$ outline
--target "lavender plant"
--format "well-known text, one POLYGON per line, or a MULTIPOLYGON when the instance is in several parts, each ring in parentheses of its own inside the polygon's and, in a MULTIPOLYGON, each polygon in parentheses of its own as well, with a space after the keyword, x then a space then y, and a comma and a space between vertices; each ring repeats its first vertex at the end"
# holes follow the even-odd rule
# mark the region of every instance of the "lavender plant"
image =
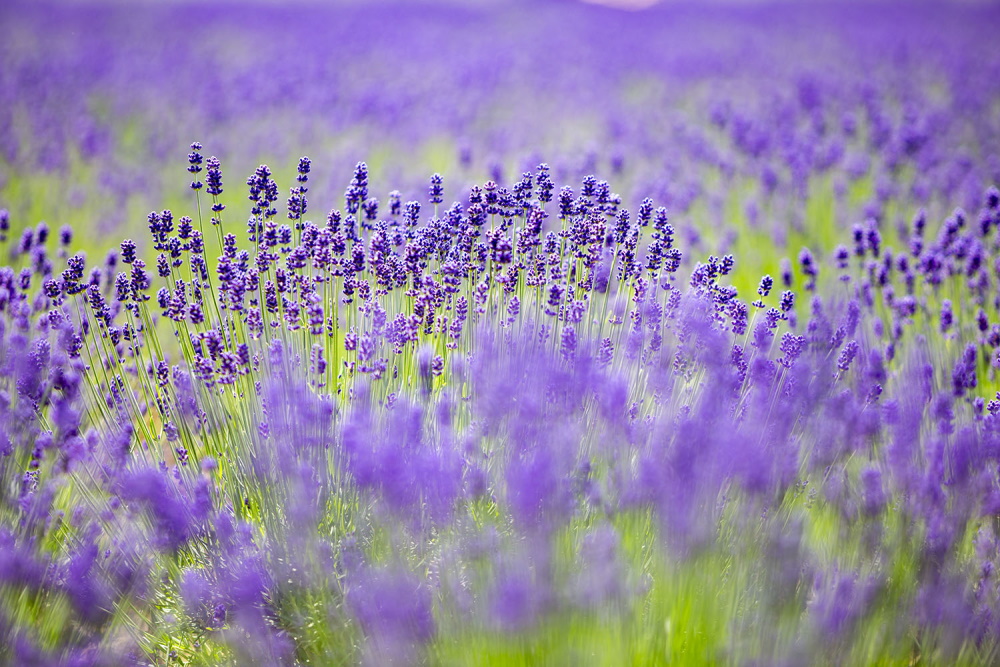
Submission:
POLYGON ((0 112, 0 385, 0 663, 21 665, 412 664, 995 664, 999 659, 997 558, 1000 550, 1000 196, 996 154, 997 57, 982 48, 998 23, 989 8, 658 9, 634 16, 552 3, 523 16, 503 7, 456 12, 343 8, 288 17, 251 7, 241 23, 213 10, 203 13, 82 8, 50 15, 0 9, 0 82, 20 95, 0 112), (70 35, 55 52, 30 43, 43 21, 52 35, 70 35), (172 157, 195 129, 212 138, 172 157), (148 38, 155 18, 156 35, 176 35, 180 51, 148 38))
POLYGON ((804 287, 778 293, 767 275, 749 303, 728 282, 737 257, 685 259, 665 209, 646 199, 632 216, 596 177, 556 191, 544 163, 509 189, 489 181, 445 209, 445 179, 432 176, 426 200, 380 206, 359 163, 343 200, 319 224, 306 219, 311 161, 302 157, 280 221, 278 184, 263 164, 246 180, 250 217, 236 234, 221 163, 195 143, 188 157, 194 217, 153 211, 143 254, 130 239, 90 270, 67 229, 55 240, 44 225, 20 235, 3 270, 4 659, 21 663, 418 662, 615 660, 727 662, 797 660, 990 663, 996 657, 995 584, 998 423, 995 272, 999 195, 990 188, 973 225, 957 210, 925 247, 926 217, 916 216, 910 246, 899 252, 883 243, 875 221, 854 230, 854 249, 823 261, 805 249, 781 280, 804 287), (975 318, 954 311, 954 301, 977 304, 975 318), (215 235, 222 254, 208 259, 205 238, 215 235))

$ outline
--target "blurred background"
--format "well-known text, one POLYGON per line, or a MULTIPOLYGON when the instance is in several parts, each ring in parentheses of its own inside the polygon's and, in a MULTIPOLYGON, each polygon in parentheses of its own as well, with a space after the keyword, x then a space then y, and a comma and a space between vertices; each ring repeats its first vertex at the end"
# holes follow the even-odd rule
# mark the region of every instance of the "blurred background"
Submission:
POLYGON ((875 216, 895 225, 920 205, 941 216, 957 205, 976 206, 986 184, 1000 182, 1000 50, 993 48, 1000 20, 996 5, 979 3, 685 3, 480 0, 473 2, 218 3, 4 3, 0 15, 0 207, 9 209, 14 228, 38 223, 88 225, 100 236, 141 227, 150 209, 192 207, 184 157, 192 140, 222 159, 226 196, 241 201, 244 181, 258 163, 267 162, 286 188, 300 154, 314 159, 310 206, 316 217, 340 202, 355 162, 368 161, 375 197, 398 188, 405 198, 423 198, 430 173, 444 174, 446 204, 489 177, 506 186, 543 160, 551 164, 557 185, 593 173, 608 181, 627 207, 649 197, 668 208, 690 247, 713 251, 764 240, 780 245, 805 239, 821 249, 833 243, 827 227, 875 216), (729 221, 762 233, 738 238, 713 228, 729 221))

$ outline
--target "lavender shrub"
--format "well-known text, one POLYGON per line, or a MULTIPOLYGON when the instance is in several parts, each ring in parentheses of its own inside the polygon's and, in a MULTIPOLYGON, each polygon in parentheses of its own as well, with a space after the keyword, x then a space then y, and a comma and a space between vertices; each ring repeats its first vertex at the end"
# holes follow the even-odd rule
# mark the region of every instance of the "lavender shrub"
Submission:
POLYGON ((80 8, 0 10, 0 83, 19 94, 0 114, 0 429, 0 663, 24 665, 219 664, 995 664, 1000 658, 997 565, 1000 549, 1000 201, 997 143, 998 60, 985 44, 998 24, 991 8, 659 8, 637 15, 546 2, 525 16, 512 9, 347 9, 287 15, 256 7, 236 22, 221 10, 80 8), (195 128, 213 140, 179 151, 195 128), (138 231, 133 208, 156 200, 138 231), (285 166, 257 165, 265 148, 285 166), (32 41, 44 27, 62 46, 32 41))
MULTIPOLYGON (((863 233, 853 259, 824 261, 805 250, 788 283, 804 279, 804 292, 777 291, 766 275, 748 304, 727 281, 739 260, 731 255, 684 262, 666 211, 645 200, 634 216, 606 196, 598 179, 584 179, 579 195, 554 200, 544 164, 512 192, 491 181, 472 189, 466 201, 442 208, 446 180, 435 174, 428 194, 442 216, 423 219, 416 201, 379 218, 364 164, 358 165, 343 203, 318 224, 304 219, 311 161, 303 158, 281 223, 278 185, 264 165, 249 178, 250 222, 240 238, 227 230, 222 164, 194 143, 188 161, 196 180, 207 163, 209 188, 194 180, 197 221, 165 210, 148 214, 154 262, 145 263, 130 240, 91 270, 81 253, 50 253, 55 240, 44 227, 23 233, 1 271, 3 320, 3 623, 5 659, 24 664, 355 662, 575 661, 631 655, 635 661, 798 661, 823 655, 838 661, 992 662, 996 655, 995 584, 998 431, 995 261, 1000 208, 991 188, 972 226, 958 210, 924 249, 899 251, 863 233), (204 240, 214 226, 223 253, 208 261, 204 240), (954 311, 946 294, 978 307, 976 318, 954 311)), ((918 215, 913 235, 927 234, 918 215)))

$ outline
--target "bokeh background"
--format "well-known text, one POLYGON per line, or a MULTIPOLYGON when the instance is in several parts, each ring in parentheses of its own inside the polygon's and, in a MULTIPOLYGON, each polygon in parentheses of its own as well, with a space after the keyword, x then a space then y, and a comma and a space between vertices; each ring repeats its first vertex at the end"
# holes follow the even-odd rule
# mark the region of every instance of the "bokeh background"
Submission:
POLYGON ((1000 16, 995 5, 974 3, 658 3, 640 12, 566 1, 541 2, 398 2, 314 4, 4 3, 0 18, 0 205, 9 209, 14 226, 85 221, 98 237, 143 226, 147 211, 189 203, 183 166, 188 143, 198 140, 222 160, 228 183, 236 188, 261 161, 287 179, 301 154, 314 158, 313 209, 337 205, 356 161, 367 160, 376 196, 398 188, 406 198, 422 198, 431 172, 446 175, 449 201, 488 177, 507 185, 542 160, 552 164, 558 183, 599 171, 629 205, 649 196, 667 208, 694 248, 720 252, 739 242, 733 229, 761 229, 780 246, 805 239, 823 249, 834 240, 823 231, 836 219, 844 226, 877 214, 895 224, 913 212, 892 207, 898 195, 938 216, 961 204, 973 209, 986 185, 1000 178, 999 50, 993 46, 1000 16))

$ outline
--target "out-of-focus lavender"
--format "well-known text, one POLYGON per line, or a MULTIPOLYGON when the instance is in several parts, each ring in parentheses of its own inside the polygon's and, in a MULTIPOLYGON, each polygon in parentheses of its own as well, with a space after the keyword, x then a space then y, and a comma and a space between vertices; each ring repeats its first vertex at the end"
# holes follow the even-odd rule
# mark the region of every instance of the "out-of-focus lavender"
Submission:
MULTIPOLYGON (((170 661, 293 664, 298 660, 450 663, 460 655, 529 656, 546 646, 560 662, 591 650, 613 657, 624 646, 659 663, 674 660, 791 660, 816 655, 991 664, 1000 646, 995 615, 1000 414, 997 267, 1000 194, 988 188, 971 226, 957 209, 924 249, 925 213, 915 216, 907 251, 883 243, 875 221, 850 233, 855 250, 823 259, 804 249, 779 279, 763 276, 749 302, 729 282, 739 260, 731 255, 684 262, 665 209, 646 199, 631 213, 608 197, 609 183, 588 175, 574 198, 540 165, 511 192, 490 181, 437 217, 422 220, 415 200, 378 219, 367 166, 359 163, 342 199, 319 224, 304 219, 313 161, 299 159, 283 225, 276 222, 279 186, 264 164, 248 179, 249 229, 224 234, 221 257, 206 263, 203 230, 222 235, 231 209, 221 162, 194 142, 187 157, 189 185, 210 221, 154 211, 147 218, 157 259, 148 267, 131 240, 90 271, 68 228, 54 236, 44 224, 8 240, 13 264, 0 269, 3 558, 0 567, 5 658, 22 664, 142 662, 162 652, 170 661)), ((427 197, 439 200, 445 179, 430 177, 427 197)))
POLYGON ((306 7, 297 12, 275 7, 61 7, 5 6, 0 24, 0 80, 7 102, 0 111, 0 149, 11 189, 11 175, 90 164, 85 187, 76 173, 51 197, 69 207, 88 201, 107 224, 126 222, 122 204, 132 193, 159 200, 170 153, 193 136, 207 136, 241 173, 263 160, 328 151, 315 187, 338 187, 353 163, 365 158, 408 196, 420 186, 405 163, 414 152, 462 189, 488 176, 505 185, 544 158, 569 180, 600 170, 618 177, 622 195, 652 196, 678 214, 701 201, 719 223, 743 215, 786 234, 789 221, 802 225, 802 202, 825 173, 846 217, 888 212, 896 198, 971 208, 987 183, 997 180, 1000 131, 995 110, 999 64, 995 50, 986 48, 1000 21, 994 8, 928 4, 866 6, 835 4, 694 7, 669 3, 633 13, 574 3, 456 7, 378 3, 372 6, 306 7))
POLYGON ((634 15, 572 3, 533 6, 303 9, 82 8, 1 10, 0 77, 13 102, 0 108, 5 170, 0 193, 0 662, 25 665, 240 664, 996 664, 1000 653, 1000 196, 997 158, 999 57, 987 45, 999 22, 991 8, 853 6, 686 8, 666 5, 634 15), (134 235, 101 234, 137 220, 147 229, 134 235), (33 217, 47 206, 64 213, 45 222, 33 217))

